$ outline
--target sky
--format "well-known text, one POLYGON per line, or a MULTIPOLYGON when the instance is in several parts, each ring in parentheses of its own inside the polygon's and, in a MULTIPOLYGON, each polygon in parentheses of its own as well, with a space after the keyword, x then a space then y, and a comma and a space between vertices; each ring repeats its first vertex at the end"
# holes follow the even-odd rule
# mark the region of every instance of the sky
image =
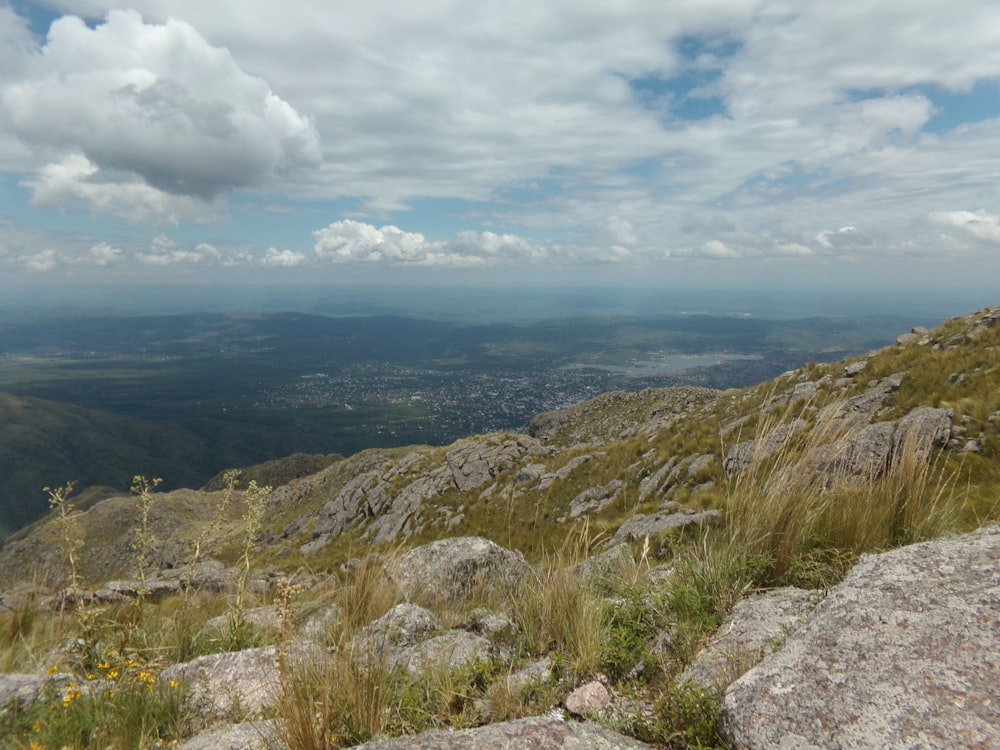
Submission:
POLYGON ((464 0, 211 0, 0 0, 0 290, 104 284, 190 283, 595 284, 831 289, 993 289, 1000 279, 1000 4, 993 0, 511 0, 497 4, 464 0))

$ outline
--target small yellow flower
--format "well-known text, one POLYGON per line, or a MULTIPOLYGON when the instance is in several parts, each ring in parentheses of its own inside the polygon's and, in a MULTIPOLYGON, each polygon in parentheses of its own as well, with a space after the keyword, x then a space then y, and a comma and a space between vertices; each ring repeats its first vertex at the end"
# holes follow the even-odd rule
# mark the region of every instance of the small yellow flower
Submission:
POLYGON ((107 675, 108 679, 115 680, 119 675, 119 668, 111 668, 107 675))
POLYGON ((174 680, 170 680, 169 682, 169 686, 171 689, 175 689, 179 687, 180 683, 179 682, 174 680))
POLYGON ((41 750, 42 746, 39 742, 35 741, 33 741, 30 746, 31 750, 41 750))
POLYGON ((125 662, 125 666, 131 668, 135 668, 138 664, 136 660, 132 658, 128 658, 125 662))
POLYGON ((96 679, 96 675, 92 673, 88 673, 86 676, 87 681, 92 681, 96 679))
POLYGON ((33 728, 36 733, 41 732, 42 728, 41 722, 36 721, 33 728))
POLYGON ((109 669, 111 665, 108 661, 104 661, 99 664, 98 667, 101 671, 109 669))
POLYGON ((55 676, 59 671, 57 666, 53 666, 48 670, 48 674, 51 676, 55 676))

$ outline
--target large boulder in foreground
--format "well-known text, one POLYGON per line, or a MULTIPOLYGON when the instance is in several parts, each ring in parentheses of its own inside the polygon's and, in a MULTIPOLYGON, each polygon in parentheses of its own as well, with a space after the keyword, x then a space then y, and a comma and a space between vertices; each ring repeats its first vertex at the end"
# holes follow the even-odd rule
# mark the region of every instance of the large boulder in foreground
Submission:
POLYGON ((737 602, 730 614, 721 625, 712 641, 700 652, 680 676, 679 683, 690 681, 704 691, 721 694, 735 680, 758 663, 765 655, 770 653, 811 614, 819 597, 817 593, 793 587, 786 587, 743 598, 737 602))
POLYGON ((184 684, 188 692, 189 704, 193 713, 201 717, 203 724, 211 724, 214 720, 227 718, 235 713, 252 718, 277 705, 280 688, 277 650, 272 646, 239 651, 200 656, 191 661, 173 665, 162 672, 159 679, 164 683, 177 681, 184 684))
POLYGON ((636 750, 649 749, 649 745, 591 723, 567 721, 550 716, 515 720, 493 724, 478 728, 455 731, 439 730, 431 731, 418 735, 372 742, 359 746, 365 750, 499 750, 503 748, 531 748, 535 750, 582 749, 595 750, 636 750))
POLYGON ((809 620, 776 652, 729 687, 724 701, 723 726, 733 749, 808 748, 895 748, 1000 747, 1000 525, 956 538, 918 544, 879 555, 863 556, 847 578, 817 607, 809 620))
POLYGON ((520 583, 530 572, 530 567, 520 552, 505 549, 486 539, 478 537, 462 537, 440 540, 414 549, 387 563, 385 572, 408 600, 447 602, 455 603, 466 601, 484 589, 496 588, 500 591, 520 583))
POLYGON ((276 723, 272 720, 257 722, 248 722, 230 725, 222 725, 192 737, 177 747, 177 750, 278 750, 287 747, 279 738, 276 723))

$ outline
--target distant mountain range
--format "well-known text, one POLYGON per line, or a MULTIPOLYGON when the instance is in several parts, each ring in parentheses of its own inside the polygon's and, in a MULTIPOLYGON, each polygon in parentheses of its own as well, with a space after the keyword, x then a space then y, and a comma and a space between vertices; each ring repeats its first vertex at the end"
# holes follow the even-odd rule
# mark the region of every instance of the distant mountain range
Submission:
POLYGON ((226 467, 245 466, 292 453, 350 455, 364 449, 421 443, 441 446, 471 433, 524 429, 533 414, 577 403, 602 392, 688 384, 721 388, 754 384, 810 360, 824 361, 884 345, 904 324, 895 318, 818 318, 786 320, 700 315, 552 319, 521 324, 458 324, 396 316, 337 318, 297 313, 246 314, 0 316, 0 464, 0 538, 42 516, 48 508, 43 487, 75 481, 80 490, 95 484, 125 491, 135 473, 164 478, 164 488, 198 487, 226 467), (680 358, 721 364, 676 371, 680 358))

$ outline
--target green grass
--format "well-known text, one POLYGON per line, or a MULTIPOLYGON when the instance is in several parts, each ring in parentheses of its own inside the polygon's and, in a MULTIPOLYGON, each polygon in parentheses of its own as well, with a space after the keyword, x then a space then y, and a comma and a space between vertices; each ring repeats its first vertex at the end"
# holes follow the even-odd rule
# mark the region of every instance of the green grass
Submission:
POLYGON ((178 685, 158 684, 154 673, 137 667, 108 668, 89 682, 75 681, 52 686, 46 700, 27 710, 0 719, 0 726, 13 744, 4 747, 45 748, 69 748, 80 750, 97 747, 121 750, 161 747, 166 743, 182 738, 188 732, 184 690, 178 685))

